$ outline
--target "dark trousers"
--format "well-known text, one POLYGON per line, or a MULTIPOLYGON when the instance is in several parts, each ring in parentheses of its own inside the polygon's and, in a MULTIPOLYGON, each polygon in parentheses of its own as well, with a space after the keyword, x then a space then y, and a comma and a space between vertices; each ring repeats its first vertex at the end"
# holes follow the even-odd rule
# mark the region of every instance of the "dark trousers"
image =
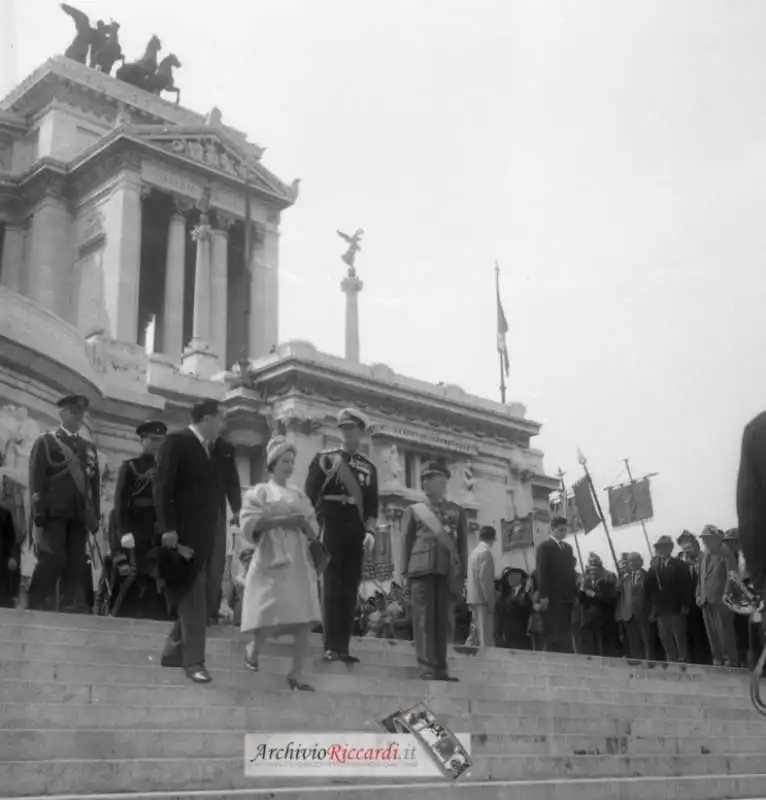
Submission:
MULTIPOLYGON (((165 595, 157 590, 157 581, 151 576, 140 573, 135 576, 132 583, 126 591, 119 609, 114 609, 117 617, 164 621, 169 619, 169 615, 165 595)), ((112 603, 115 603, 128 579, 126 576, 120 576, 115 583, 112 596, 112 603)))
POLYGON ((701 609, 696 604, 692 598, 690 605, 690 609, 686 619, 687 628, 688 646, 691 662, 697 664, 711 664, 712 657, 701 609))
POLYGON ((447 673, 447 657, 450 609, 452 604, 447 577, 439 575, 426 575, 409 579, 410 587, 414 637, 417 661, 424 669, 440 673, 447 673))
POLYGON ((654 642, 654 634, 647 618, 638 618, 635 616, 624 623, 626 639, 626 643, 627 657, 631 659, 652 661, 655 657, 654 642))
POLYGON ((672 663, 689 661, 686 618, 681 612, 659 614, 657 620, 658 630, 661 642, 666 655, 666 660, 672 663))
POLYGON ((324 644, 325 650, 331 651, 344 655, 348 654, 352 628, 362 571, 364 532, 359 530, 359 526, 334 526, 326 525, 323 535, 323 543, 332 557, 323 575, 322 590, 324 644))
POLYGON ((225 514, 221 511, 216 529, 213 548, 207 563, 207 616, 209 621, 214 622, 218 621, 220 607, 222 599, 222 585, 225 568, 225 563, 227 548, 227 530, 225 514))
POLYGON ((544 615, 545 635, 545 650, 550 652, 567 653, 573 653, 573 636, 572 623, 573 603, 550 602, 547 610, 544 615))
POLYGON ((198 567, 191 585, 183 591, 169 592, 171 603, 177 614, 177 618, 172 627, 165 644, 162 655, 163 664, 168 666, 193 667, 204 665, 205 659, 208 596, 207 591, 207 561, 198 567))
POLYGON ((739 656, 734 625, 734 612, 722 603, 718 604, 706 603, 702 608, 703 618, 707 632, 714 665, 726 664, 733 667, 739 665, 739 656))
POLYGON ((49 519, 36 534, 36 553, 37 561, 31 580, 28 598, 28 608, 33 609, 42 609, 47 598, 55 594, 57 581, 61 578, 60 591, 60 610, 83 608, 85 603, 83 579, 83 566, 86 562, 87 533, 81 520, 49 519))

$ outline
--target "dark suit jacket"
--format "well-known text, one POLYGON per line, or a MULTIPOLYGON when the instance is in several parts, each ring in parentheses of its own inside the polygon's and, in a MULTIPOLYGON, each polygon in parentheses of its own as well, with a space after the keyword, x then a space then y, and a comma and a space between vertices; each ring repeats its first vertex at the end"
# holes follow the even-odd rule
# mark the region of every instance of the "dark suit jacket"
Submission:
POLYGON ((18 593, 18 586, 20 579, 20 554, 21 548, 17 540, 12 513, 7 509, 0 506, 0 606, 8 605, 8 601, 18 593), (12 573, 8 568, 8 560, 13 558, 16 562, 16 568, 12 573))
POLYGON ((574 603, 577 596, 576 573, 576 560, 572 549, 568 543, 557 544, 553 539, 549 538, 538 546, 536 556, 536 577, 539 599, 548 599, 550 603, 574 603))
POLYGON ((766 412, 759 415, 746 426, 742 437, 741 455, 737 487, 737 507, 739 538, 749 574, 756 586, 763 587, 766 583, 766 412))
POLYGON ((235 447, 224 438, 219 438, 215 443, 213 449, 213 458, 219 474, 219 481, 222 488, 222 504, 227 501, 233 513, 237 514, 241 511, 242 497, 242 490, 236 463, 235 452, 235 447))
POLYGON ((72 437, 61 429, 41 434, 34 442, 30 456, 29 477, 29 487, 33 519, 42 522, 46 519, 84 519, 84 498, 77 490, 75 483, 69 473, 61 470, 65 457, 60 441, 75 452, 83 469, 95 512, 98 517, 100 502, 100 471, 95 446, 81 436, 72 437))
POLYGON ((159 533, 177 531, 180 544, 190 547, 194 550, 197 564, 204 562, 212 552, 226 495, 227 476, 231 481, 231 476, 225 464, 227 449, 215 444, 210 457, 192 430, 187 428, 168 434, 160 450, 154 488, 154 493, 159 533))
POLYGON ((689 584, 692 579, 688 565, 671 556, 666 567, 657 566, 650 569, 645 585, 651 611, 656 615, 680 613, 687 605, 689 594, 689 584))
POLYGON ((696 598, 698 605, 702 606, 706 604, 717 605, 722 604, 729 571, 739 572, 737 562, 732 553, 721 551, 717 553, 704 553, 698 565, 697 575, 696 598))

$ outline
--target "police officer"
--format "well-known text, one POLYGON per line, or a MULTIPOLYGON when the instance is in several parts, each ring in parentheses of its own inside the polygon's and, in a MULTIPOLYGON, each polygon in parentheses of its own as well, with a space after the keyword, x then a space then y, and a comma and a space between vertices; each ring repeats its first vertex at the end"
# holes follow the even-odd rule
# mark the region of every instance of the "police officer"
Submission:
POLYGON ((337 423, 343 435, 343 447, 318 453, 311 462, 305 486, 306 493, 317 510, 317 516, 323 528, 323 542, 332 558, 323 576, 323 600, 324 660, 358 664, 359 659, 349 654, 349 646, 365 551, 370 552, 373 546, 378 513, 378 480, 376 467, 358 451, 362 436, 368 426, 367 418, 357 410, 348 408, 339 413, 337 423))
POLYGON ((96 447, 79 434, 90 405, 88 399, 81 395, 69 395, 57 402, 61 424, 59 428, 40 435, 34 442, 30 456, 30 494, 37 562, 31 580, 28 598, 29 609, 41 609, 47 598, 55 592, 57 580, 61 579, 60 610, 85 611, 84 585, 82 579, 88 536, 98 530, 100 517, 100 471, 96 447))
POLYGON ((167 433, 167 425, 158 421, 147 421, 135 428, 143 449, 141 455, 124 461, 120 468, 115 495, 115 527, 111 544, 115 574, 111 611, 114 615, 159 620, 168 619, 164 597, 158 590, 157 579, 147 559, 150 550, 155 546, 157 537, 157 521, 153 493, 156 470, 156 456, 167 433))

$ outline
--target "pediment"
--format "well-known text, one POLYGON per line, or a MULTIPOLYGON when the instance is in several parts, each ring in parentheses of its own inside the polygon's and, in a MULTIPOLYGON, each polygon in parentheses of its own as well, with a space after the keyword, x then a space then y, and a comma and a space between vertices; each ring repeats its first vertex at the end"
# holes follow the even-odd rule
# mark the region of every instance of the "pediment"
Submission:
POLYGON ((130 135, 146 143, 162 149, 176 157, 189 160, 243 182, 247 182, 254 188, 292 200, 292 189, 281 182, 258 162, 263 150, 252 145, 247 146, 254 154, 247 153, 222 132, 208 129, 193 129, 164 128, 160 131, 131 130, 130 135))

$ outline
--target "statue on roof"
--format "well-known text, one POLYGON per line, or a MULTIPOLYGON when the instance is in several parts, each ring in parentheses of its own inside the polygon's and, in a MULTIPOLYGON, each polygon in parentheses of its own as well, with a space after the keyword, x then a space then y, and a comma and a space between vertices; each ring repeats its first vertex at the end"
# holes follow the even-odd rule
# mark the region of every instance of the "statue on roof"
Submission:
POLYGON ((116 73, 116 78, 138 88, 151 92, 150 85, 158 69, 158 54, 162 47, 159 37, 153 35, 148 43, 142 58, 136 61, 124 64, 116 73))
POLYGON ((349 244, 349 248, 341 258, 348 266, 351 272, 355 272, 355 261, 356 255, 361 249, 361 240, 364 234, 364 229, 357 229, 353 235, 349 235, 337 229, 337 234, 349 244))
POLYGON ((95 32, 90 23, 89 17, 83 12, 76 8, 65 3, 61 3, 60 6, 64 12, 72 18, 76 27, 76 36, 65 52, 65 56, 82 64, 86 64, 89 50, 93 41, 95 32))
POLYGON ((114 64, 123 58, 118 36, 120 25, 112 20, 108 25, 102 20, 98 20, 95 29, 91 24, 89 17, 82 11, 66 3, 60 3, 62 10, 73 19, 77 30, 75 38, 65 52, 65 56, 81 63, 109 74, 114 64))

